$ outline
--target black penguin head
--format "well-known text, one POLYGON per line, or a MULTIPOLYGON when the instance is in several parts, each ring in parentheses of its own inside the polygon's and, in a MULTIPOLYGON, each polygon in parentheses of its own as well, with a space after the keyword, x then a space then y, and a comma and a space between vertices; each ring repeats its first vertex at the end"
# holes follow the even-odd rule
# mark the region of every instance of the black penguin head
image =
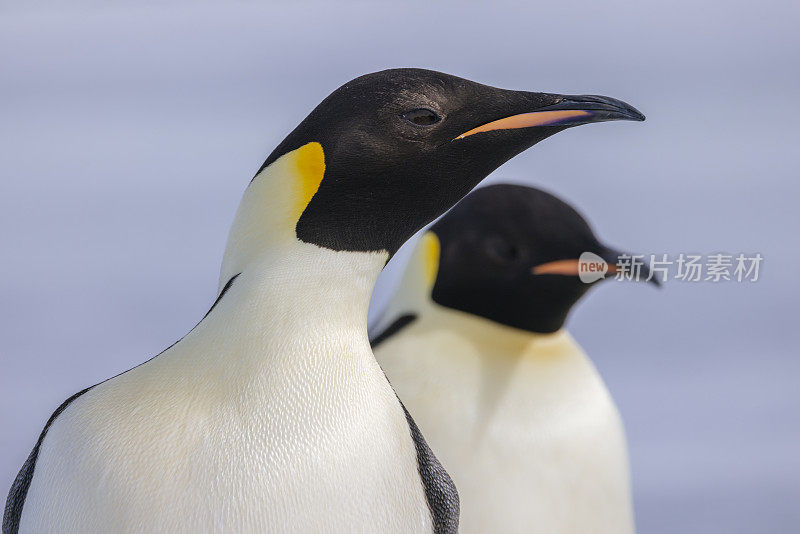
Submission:
MULTIPOLYGON (((430 228, 440 243, 439 263, 431 298, 440 305, 483 317, 505 325, 538 333, 552 333, 562 327, 571 308, 593 284, 582 282, 578 275, 578 260, 585 251, 595 254, 608 261, 611 271, 621 253, 600 243, 583 217, 569 205, 549 193, 534 188, 507 184, 498 184, 475 190, 430 228)), ((644 265, 640 274, 647 278, 647 269, 644 265)))
POLYGON ((320 143, 324 154, 324 175, 317 190, 301 214, 295 229, 300 240, 334 250, 361 251, 387 250, 391 255, 416 231, 452 206, 492 171, 510 158, 540 141, 570 126, 609 120, 644 120, 644 116, 629 105, 614 99, 592 96, 571 96, 499 89, 438 72, 419 69, 392 69, 362 76, 345 84, 330 95, 276 148, 263 165, 262 169, 283 155, 312 142, 320 143))

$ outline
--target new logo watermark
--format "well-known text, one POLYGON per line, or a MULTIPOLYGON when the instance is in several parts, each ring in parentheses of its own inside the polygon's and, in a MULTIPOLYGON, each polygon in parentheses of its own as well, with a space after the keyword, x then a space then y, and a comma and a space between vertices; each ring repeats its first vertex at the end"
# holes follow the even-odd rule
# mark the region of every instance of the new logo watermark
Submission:
POLYGON ((605 277, 609 269, 608 263, 598 255, 591 252, 583 252, 580 256, 578 262, 578 276, 581 281, 588 284, 595 282, 605 277))

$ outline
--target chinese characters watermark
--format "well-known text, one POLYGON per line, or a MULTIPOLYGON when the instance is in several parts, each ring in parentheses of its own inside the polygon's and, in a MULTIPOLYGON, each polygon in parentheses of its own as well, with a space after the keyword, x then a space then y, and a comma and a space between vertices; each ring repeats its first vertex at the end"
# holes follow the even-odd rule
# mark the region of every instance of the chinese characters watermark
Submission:
POLYGON ((676 257, 670 258, 667 254, 657 255, 653 254, 649 255, 649 266, 645 255, 635 255, 619 254, 616 264, 610 264, 598 255, 590 252, 585 252, 579 257, 578 274, 582 282, 591 283, 603 278, 608 274, 613 274, 616 280, 655 281, 664 283, 671 279, 686 282, 757 282, 760 275, 760 268, 763 258, 760 253, 749 255, 743 253, 735 254, 718 253, 706 255, 681 253, 676 257))

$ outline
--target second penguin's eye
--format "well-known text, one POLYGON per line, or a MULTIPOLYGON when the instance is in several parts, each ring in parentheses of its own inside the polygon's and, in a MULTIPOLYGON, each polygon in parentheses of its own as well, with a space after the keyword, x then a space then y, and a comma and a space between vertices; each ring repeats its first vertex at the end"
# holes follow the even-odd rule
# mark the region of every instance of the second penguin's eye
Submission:
POLYGON ((513 244, 501 238, 489 238, 485 244, 488 255, 494 260, 503 264, 508 264, 513 263, 518 259, 520 252, 518 248, 513 244))
POLYGON ((421 126, 429 126, 438 123, 441 119, 436 113, 429 109, 423 108, 415 109, 402 114, 402 117, 413 124, 421 126))

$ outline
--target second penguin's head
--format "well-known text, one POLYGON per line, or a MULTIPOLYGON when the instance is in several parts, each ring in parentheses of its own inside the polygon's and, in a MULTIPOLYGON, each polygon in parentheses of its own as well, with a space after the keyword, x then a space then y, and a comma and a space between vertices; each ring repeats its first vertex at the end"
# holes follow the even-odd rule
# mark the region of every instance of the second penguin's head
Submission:
MULTIPOLYGON (((586 252, 607 262, 609 274, 613 272, 623 253, 600 242, 584 218, 567 203, 542 190, 518 185, 498 184, 475 190, 423 234, 421 247, 429 249, 424 254, 431 300, 438 305, 479 316, 504 325, 536 333, 553 333, 562 327, 571 308, 595 283, 579 276, 580 258, 586 252)), ((647 279, 649 272, 643 264, 638 279, 647 279)))

